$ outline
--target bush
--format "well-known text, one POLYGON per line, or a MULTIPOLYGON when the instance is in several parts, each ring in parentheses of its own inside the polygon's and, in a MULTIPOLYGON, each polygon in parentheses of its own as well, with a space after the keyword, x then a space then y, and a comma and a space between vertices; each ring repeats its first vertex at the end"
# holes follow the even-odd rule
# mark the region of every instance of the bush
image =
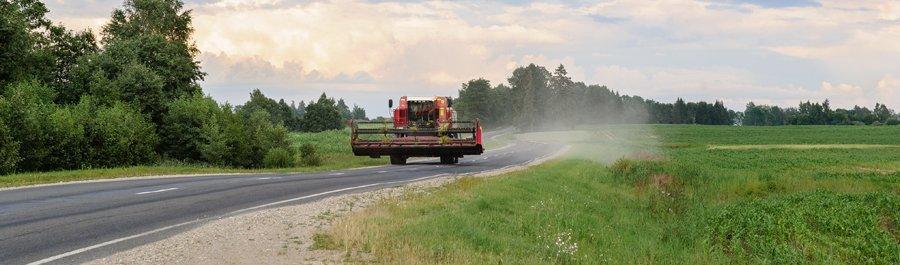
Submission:
POLYGON ((200 148, 203 157, 206 161, 216 165, 238 167, 250 167, 253 163, 253 155, 249 152, 251 143, 246 137, 246 130, 241 117, 232 111, 231 107, 227 105, 220 108, 219 112, 217 112, 218 118, 215 123, 208 124, 202 128, 202 132, 205 142, 200 148))
POLYGON ((900 125, 900 119, 894 118, 887 120, 885 124, 888 125, 900 125))
POLYGON ((161 149, 164 155, 170 158, 193 161, 209 160, 206 156, 214 157, 212 163, 221 164, 221 157, 223 150, 214 151, 219 154, 204 154, 203 147, 209 145, 209 141, 216 137, 212 135, 219 131, 219 120, 222 115, 222 111, 216 102, 210 98, 206 97, 196 96, 192 97, 182 97, 167 104, 168 112, 162 117, 161 134, 161 149))
POLYGON ((53 113, 56 107, 52 102, 54 97, 52 89, 37 82, 31 81, 16 83, 8 86, 4 92, 4 100, 0 106, 0 115, 6 124, 11 138, 19 141, 19 157, 21 158, 17 164, 19 170, 27 171, 44 170, 48 169, 47 162, 49 158, 53 154, 50 145, 55 143, 50 134, 52 124, 47 118, 53 113))
POLYGON ((316 148, 313 144, 309 143, 305 143, 300 146, 300 164, 304 166, 318 166, 322 164, 322 158, 317 152, 316 148))
POLYGON ((277 164, 275 160, 277 154, 272 153, 274 149, 280 149, 288 152, 289 161, 285 164, 291 164, 294 156, 288 136, 288 132, 286 128, 280 125, 273 125, 269 119, 268 113, 262 110, 255 111, 246 118, 235 112, 227 105, 220 108, 210 116, 216 118, 199 127, 200 132, 199 151, 203 159, 213 164, 224 166, 251 168, 268 167, 273 166, 269 162, 277 164), (267 161, 268 157, 274 161, 267 161))
POLYGON ((70 107, 68 108, 58 108, 46 118, 47 121, 46 128, 50 141, 46 144, 51 155, 46 158, 45 163, 45 169, 75 169, 82 168, 89 165, 88 152, 90 145, 86 133, 87 124, 90 122, 91 116, 86 108, 70 107))
MULTIPOLYGON (((14 140, 10 134, 9 130, 6 126, 2 119, 0 119, 0 175, 15 172, 16 166, 20 159, 18 154, 19 150, 19 142, 14 140)), ((0 102, 4 99, 0 98, 0 102)))
POLYGON ((112 107, 99 109, 96 114, 96 118, 92 124, 91 135, 94 146, 92 157, 95 165, 107 167, 111 166, 132 165, 150 162, 157 156, 154 151, 158 140, 153 125, 135 110, 124 103, 115 103, 112 107))
POLYGON ((291 144, 288 137, 288 132, 286 128, 281 125, 276 125, 271 123, 268 113, 262 110, 257 110, 252 113, 249 118, 244 120, 245 132, 244 136, 247 140, 249 145, 249 150, 248 154, 251 154, 251 163, 246 167, 259 167, 263 166, 262 160, 269 150, 275 148, 283 148, 289 151, 291 144))
POLYGON ((294 156, 292 152, 284 148, 277 147, 269 150, 266 154, 263 160, 263 163, 266 168, 285 168, 292 167, 294 163, 294 156))

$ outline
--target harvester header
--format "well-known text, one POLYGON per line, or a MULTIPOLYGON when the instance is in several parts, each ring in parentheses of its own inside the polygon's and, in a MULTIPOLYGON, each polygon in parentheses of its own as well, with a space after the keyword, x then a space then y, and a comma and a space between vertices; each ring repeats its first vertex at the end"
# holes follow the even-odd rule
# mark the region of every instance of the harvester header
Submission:
POLYGON ((354 154, 358 156, 369 156, 375 158, 382 156, 390 156, 392 164, 405 164, 409 157, 441 157, 441 163, 448 164, 454 164, 465 155, 477 155, 483 153, 482 138, 482 130, 478 120, 468 121, 455 121, 456 113, 452 107, 452 98, 440 96, 432 97, 412 97, 402 96, 399 101, 396 108, 393 107, 393 100, 389 100, 389 108, 393 108, 393 122, 387 121, 378 122, 350 121, 351 143, 354 154))

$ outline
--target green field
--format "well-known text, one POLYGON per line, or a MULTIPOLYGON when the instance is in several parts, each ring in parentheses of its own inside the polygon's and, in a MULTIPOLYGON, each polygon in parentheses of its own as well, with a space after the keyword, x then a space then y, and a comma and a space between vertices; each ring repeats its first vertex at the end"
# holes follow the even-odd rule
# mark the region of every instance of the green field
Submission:
POLYGON ((345 218, 315 238, 317 247, 347 251, 349 260, 368 259, 391 263, 533 264, 538 263, 589 264, 606 263, 855 263, 900 264, 900 127, 847 126, 757 127, 701 126, 658 126, 587 127, 575 132, 532 133, 516 137, 548 141, 563 139, 574 147, 569 156, 522 171, 487 179, 464 179, 426 193, 411 193, 404 197, 390 200, 345 218))
POLYGON ((387 160, 353 156, 349 144, 349 130, 337 130, 317 133, 292 133, 291 137, 296 147, 303 143, 311 143, 315 145, 318 153, 324 158, 321 166, 272 169, 252 169, 224 168, 207 165, 168 161, 152 165, 95 169, 72 170, 48 172, 24 173, 0 176, 0 188, 49 183, 83 180, 160 175, 183 174, 228 173, 275 172, 281 173, 321 171, 387 164, 387 160))

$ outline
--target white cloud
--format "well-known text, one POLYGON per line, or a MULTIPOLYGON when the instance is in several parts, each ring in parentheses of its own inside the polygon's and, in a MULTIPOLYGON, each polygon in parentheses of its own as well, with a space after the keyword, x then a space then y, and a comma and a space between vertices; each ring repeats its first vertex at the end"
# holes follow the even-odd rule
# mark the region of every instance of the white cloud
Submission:
POLYGON ((876 86, 876 98, 880 103, 887 104, 888 106, 896 108, 896 106, 900 106, 900 80, 896 79, 890 75, 886 75, 880 80, 879 80, 876 86))
MULTIPOLYGON (((900 73, 900 6, 897 2, 825 0, 818 6, 777 8, 718 1, 666 0, 607 1, 587 4, 556 3, 436 2, 367 2, 347 0, 303 2, 288 0, 222 0, 215 2, 188 2, 187 7, 192 10, 196 39, 204 69, 210 74, 203 86, 218 99, 240 102, 250 87, 277 88, 276 95, 299 95, 305 97, 326 90, 362 98, 412 93, 425 94, 454 94, 460 83, 480 76, 499 84, 518 66, 536 63, 552 70, 562 62, 575 80, 605 84, 616 90, 666 102, 680 96, 692 100, 724 100, 729 107, 741 109, 747 101, 792 106, 803 100, 823 100, 829 97, 835 106, 873 105, 876 100, 900 109, 900 81, 885 73, 900 73)), ((119 0, 48 1, 53 18, 71 27, 99 29, 119 0)), ((381 98, 367 106, 381 108, 381 98)))
POLYGON ((428 51, 433 63, 422 61, 416 63, 433 64, 450 59, 451 64, 442 64, 443 75, 456 78, 461 74, 476 75, 481 68, 469 68, 491 57, 498 47, 561 42, 562 38, 553 32, 519 25, 508 24, 472 25, 454 13, 455 6, 438 3, 404 3, 318 2, 274 9, 266 8, 217 8, 218 4, 196 6, 195 16, 196 38, 198 47, 205 52, 220 53, 244 57, 255 56, 278 66, 289 60, 299 61, 306 69, 314 69, 327 76, 349 73, 365 72, 380 80, 395 78, 397 74, 422 80, 435 80, 434 70, 411 73, 404 65, 409 63, 408 58, 422 57, 409 51, 428 51))

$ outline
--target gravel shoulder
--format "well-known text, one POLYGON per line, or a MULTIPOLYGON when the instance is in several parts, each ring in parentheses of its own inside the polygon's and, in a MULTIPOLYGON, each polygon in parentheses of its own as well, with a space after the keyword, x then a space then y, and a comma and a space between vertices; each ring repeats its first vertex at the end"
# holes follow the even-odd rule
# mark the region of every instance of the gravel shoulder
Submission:
POLYGON ((165 239, 114 254, 110 256, 92 261, 86 264, 327 264, 342 263, 344 253, 340 251, 316 250, 311 249, 314 234, 327 228, 337 219, 348 214, 387 199, 397 197, 410 192, 418 193, 431 191, 435 188, 463 177, 486 177, 498 175, 522 169, 557 157, 570 149, 566 147, 553 155, 535 160, 528 164, 480 174, 445 176, 388 188, 361 193, 335 196, 308 203, 263 210, 217 219, 192 229, 165 239))

